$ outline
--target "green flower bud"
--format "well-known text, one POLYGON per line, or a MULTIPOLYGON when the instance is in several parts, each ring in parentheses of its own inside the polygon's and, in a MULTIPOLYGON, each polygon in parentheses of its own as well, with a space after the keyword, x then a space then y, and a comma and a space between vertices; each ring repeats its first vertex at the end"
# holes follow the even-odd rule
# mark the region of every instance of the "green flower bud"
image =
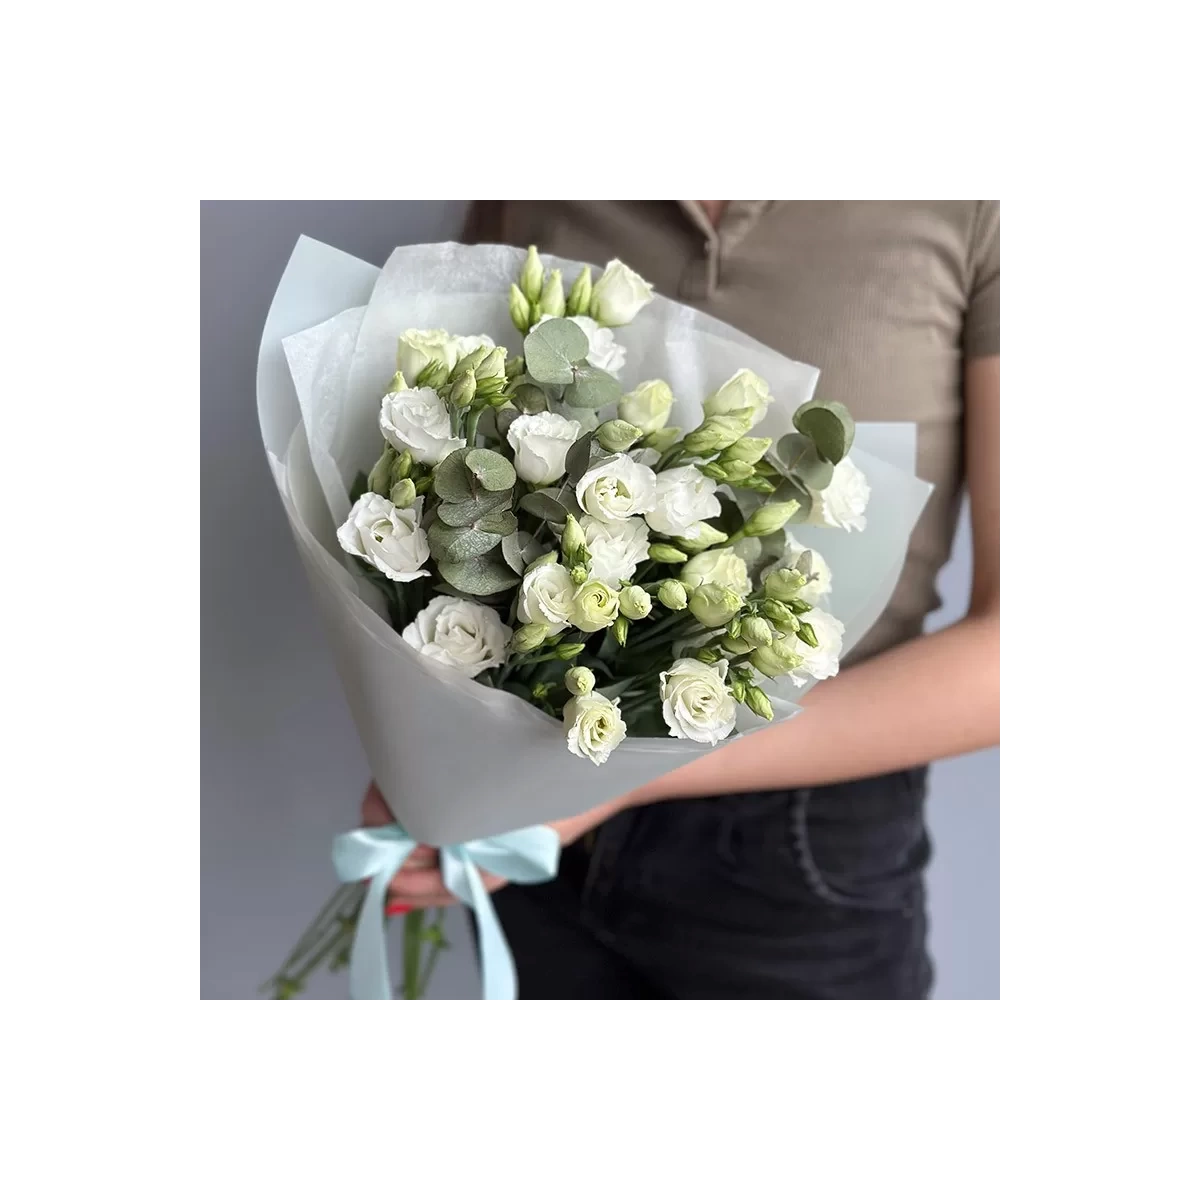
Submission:
POLYGON ((727 627, 727 633, 731 638, 740 640, 742 631, 742 622, 740 618, 736 617, 730 621, 727 627))
POLYGON ((574 566, 570 569, 570 575, 573 583, 580 586, 588 580, 589 572, 588 567, 581 563, 574 566))
POLYGON ((417 493, 415 483, 410 478, 404 478, 397 481, 391 488, 389 497, 393 505, 399 509, 406 509, 411 508, 415 501, 417 493))
POLYGON ((729 688, 736 702, 742 703, 746 700, 747 687, 746 683, 740 678, 735 678, 730 681, 729 688))
POLYGON ((506 349, 501 346, 495 346, 486 352, 477 366, 473 368, 477 382, 482 383, 486 380, 494 381, 495 385, 503 386, 506 376, 506 349))
POLYGON ((755 417, 755 410, 750 407, 707 417, 700 426, 685 437, 682 444, 686 452, 693 455, 706 455, 723 450, 732 445, 748 432, 755 417))
POLYGON ((601 580, 590 580, 578 586, 572 602, 572 623, 582 631, 590 633, 609 627, 617 618, 619 610, 619 600, 616 592, 601 580))
POLYGON ((666 543, 652 543, 649 547, 649 556, 654 562, 672 564, 686 562, 689 558, 688 554, 666 543))
POLYGON ((408 390, 409 386, 402 372, 398 370, 393 376, 385 390, 385 395, 395 393, 401 391, 408 390))
POLYGON ((714 665, 723 657, 717 647, 707 646, 695 652, 695 657, 700 661, 708 665, 714 665))
POLYGON ((811 647, 816 648, 819 644, 818 638, 812 625, 806 622, 798 622, 798 629, 797 631, 799 638, 811 647))
POLYGON ((673 611, 680 611, 687 607, 689 598, 687 590, 680 581, 673 579, 667 579, 659 587, 657 593, 657 599, 665 607, 673 611))
POLYGON ((529 245, 527 256, 519 278, 520 288, 531 305, 539 301, 544 281, 544 268, 537 251, 536 245, 529 245))
POLYGON ((705 584, 696 588, 688 603, 688 610, 701 624, 708 628, 721 628, 742 608, 742 600, 734 591, 716 584, 705 584))
POLYGON ((468 370, 464 375, 457 379, 450 389, 449 397, 450 403, 460 408, 468 408, 473 403, 476 392, 476 380, 473 372, 468 370))
POLYGON ((542 645, 550 634, 550 627, 538 622, 519 626, 514 633, 511 643, 511 650, 515 653, 522 654, 536 649, 542 645))
POLYGON ((769 721, 773 719, 773 709, 769 699, 759 687, 752 685, 745 687, 745 703, 755 714, 769 721))
POLYGON ((662 453, 675 443, 682 431, 680 427, 666 427, 646 434, 643 440, 643 445, 662 453))
POLYGON ((522 335, 527 333, 531 325, 531 311, 530 304, 516 284, 510 285, 509 312, 514 325, 522 335))
POLYGON ((568 514, 565 524, 561 541, 564 558, 564 562, 571 564, 578 562, 587 563, 590 559, 585 536, 577 519, 573 514, 568 514))
POLYGON ((566 314, 572 316, 586 314, 590 303, 592 290, 592 275, 590 267, 585 267, 576 278, 569 292, 566 303, 566 314))
POLYGON ((777 485, 769 479, 762 477, 759 473, 747 479, 740 482, 738 486, 746 490, 751 490, 760 494, 769 495, 775 492, 777 485))
POLYGON ((724 481, 737 485, 754 476, 755 470, 753 464, 737 461, 723 461, 719 464, 724 474, 724 481))
POLYGON ((780 568, 768 573, 763 580, 763 585, 768 598, 785 603, 798 599, 801 591, 807 582, 806 576, 796 569, 780 568))
POLYGON ((563 643, 558 646, 555 651, 555 657, 560 660, 564 661, 568 661, 578 656, 585 648, 585 643, 563 643))
POLYGON ((421 477, 415 481, 416 491, 417 495, 424 495, 430 490, 433 480, 433 475, 431 473, 421 477))
POLYGON ((612 628, 614 637, 620 647, 624 647, 627 641, 629 626, 629 619, 622 615, 617 618, 612 628))
POLYGON ((527 574, 537 567, 550 563, 555 563, 559 560, 556 551, 549 551, 526 565, 525 573, 527 574))
POLYGON ((595 430, 595 438, 603 448, 611 452, 618 453, 626 451, 642 437, 642 431, 638 427, 622 420, 614 419, 603 423, 595 430))
POLYGON ((639 620, 645 617, 650 613, 653 602, 651 596, 641 586, 632 585, 622 589, 618 598, 620 613, 630 620, 639 620))
POLYGON ((715 461, 701 465, 699 468, 701 474, 718 482, 725 482, 729 479, 725 468, 715 461))
POLYGON ((766 503, 756 511, 744 525, 742 532, 747 537, 765 537, 780 530, 789 521, 799 508, 799 503, 793 500, 766 503))
POLYGON ((564 682, 569 692, 576 696, 584 695, 594 690, 596 680, 593 672, 586 667, 578 666, 570 669, 565 673, 564 682))
POLYGON ((413 473, 413 457, 411 451, 407 450, 399 454, 392 464, 389 482, 393 485, 401 479, 411 477, 413 473))
POLYGON ((754 648, 747 642, 743 639, 726 636, 721 643, 724 649, 729 653, 735 656, 739 656, 750 653, 754 648))
POLYGON ((762 603, 762 612, 771 623, 780 631, 794 633, 798 631, 800 623, 795 615, 781 603, 771 598, 762 603))
POLYGON ((753 616, 744 620, 741 624, 740 637, 755 647, 769 645, 774 639, 774 632, 769 622, 761 617, 753 616))
POLYGON ((551 690, 551 685, 547 682, 539 682, 532 687, 531 692, 532 699, 535 701, 543 701, 547 699, 551 690))
POLYGON ((437 390, 444 386, 449 377, 450 372, 445 362, 440 359, 431 360, 421 371, 414 382, 414 387, 421 388, 427 387, 437 390))
POLYGON ((728 536, 713 526, 705 522, 700 522, 697 537, 688 539, 675 538, 676 545, 690 553, 695 554, 726 541, 728 536))
POLYGON ((769 438, 763 438, 743 437, 722 452, 721 457, 722 463, 736 461, 751 464, 757 463, 771 446, 773 441, 769 438))
POLYGON ((386 443, 383 452, 370 471, 367 481, 367 491, 380 495, 386 495, 390 487, 392 466, 399 456, 390 443, 386 443))
POLYGON ((457 361, 451 373, 452 378, 457 379, 463 376, 468 372, 477 373, 480 366, 483 362, 492 352, 492 348, 483 344, 457 361))
POLYGON ((539 302, 544 315, 555 317, 563 317, 566 312, 566 304, 563 288, 562 274, 561 270, 553 270, 543 285, 539 302))
POLYGON ((777 638, 768 646, 756 648, 751 655, 750 662, 759 671, 770 678, 787 674, 803 663, 803 656, 794 649, 794 639, 790 637, 777 638))

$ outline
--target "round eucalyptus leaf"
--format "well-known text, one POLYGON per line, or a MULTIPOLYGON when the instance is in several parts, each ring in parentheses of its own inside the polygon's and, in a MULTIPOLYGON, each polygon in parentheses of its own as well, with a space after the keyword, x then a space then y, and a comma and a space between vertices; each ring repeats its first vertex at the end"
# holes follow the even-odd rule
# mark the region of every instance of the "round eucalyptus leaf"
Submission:
POLYGON ((519 502, 518 507, 539 519, 551 522, 565 523, 569 511, 562 503, 543 491, 534 491, 525 495, 519 502))
POLYGON ((523 575, 526 568, 531 562, 545 553, 544 547, 528 532, 518 531, 504 537, 501 544, 502 553, 506 563, 518 574, 523 575))
POLYGON ((810 490, 820 490, 828 486, 833 477, 834 463, 821 456, 813 439, 806 434, 792 433, 780 439, 775 449, 776 462, 786 475, 800 482, 810 490))
POLYGON ((512 463, 502 455, 494 451, 481 448, 467 449, 464 461, 467 468, 488 491, 497 492, 504 491, 512 488, 516 480, 516 474, 512 463))
POLYGON ((434 469, 433 482, 434 491, 441 499, 455 503, 462 503, 474 498, 479 489, 475 478, 468 469, 465 461, 468 451, 464 448, 453 451, 434 469))
POLYGON ((503 561, 480 557, 461 561, 439 563, 439 569, 446 582, 463 593, 477 596, 494 594, 519 584, 519 577, 509 570, 503 561))
POLYGON ((512 496, 511 489, 503 492, 491 492, 483 491, 476 497, 460 503, 441 502, 437 507, 436 518, 450 527, 460 527, 470 525, 497 509, 507 508, 511 504, 512 496))
POLYGON ((839 402, 813 400, 799 407, 793 415, 793 424, 797 431, 811 438, 821 457, 834 464, 841 461, 849 451, 854 438, 855 428, 853 419, 847 408, 839 402))
POLYGON ((574 365, 586 359, 589 347, 587 336, 574 322, 559 317, 544 322, 526 336, 524 343, 524 353, 527 373, 539 382, 561 385, 570 384, 574 377, 574 365))
MULTIPOLYGON (((431 555, 443 569, 448 563, 464 562, 484 554, 499 544, 501 540, 501 534, 482 531, 472 526, 450 527, 435 519, 427 532, 431 555)), ((460 586, 451 578, 450 582, 456 586, 460 586)))
POLYGON ((494 534, 502 538, 515 532, 517 528, 517 519, 514 513, 506 509, 492 512, 482 517, 474 523, 474 528, 479 531, 490 534, 494 534))
POLYGON ((598 409, 621 400, 623 389, 619 381, 609 373, 589 365, 585 364, 575 369, 574 380, 565 387, 563 398, 565 404, 574 408, 598 409))

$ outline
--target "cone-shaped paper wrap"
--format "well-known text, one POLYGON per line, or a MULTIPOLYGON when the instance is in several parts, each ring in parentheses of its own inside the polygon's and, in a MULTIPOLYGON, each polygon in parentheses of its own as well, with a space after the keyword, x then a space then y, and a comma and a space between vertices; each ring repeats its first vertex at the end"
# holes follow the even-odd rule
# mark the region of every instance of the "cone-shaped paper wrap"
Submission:
MULTIPOLYGON (((293 252, 266 321, 258 365, 258 406, 265 447, 334 651, 337 665, 372 772, 399 821, 417 840, 434 845, 465 841, 581 813, 712 751, 706 746, 670 738, 627 738, 600 768, 568 753, 561 724, 513 695, 475 682, 413 650, 388 623, 376 588, 350 570, 333 534, 349 509, 348 486, 379 454, 378 405, 395 370, 396 339, 408 328, 444 328, 455 334, 485 333, 519 353, 520 340, 507 315, 508 284, 518 276, 524 252, 507 247, 444 244, 398 248, 381 270, 305 237, 293 252)), ((790 431, 790 413, 813 395, 818 371, 788 359, 705 314, 658 296, 630 325, 613 331, 628 357, 618 376, 631 388, 649 377, 668 380, 677 398, 670 422, 688 429, 700 421, 702 400, 741 367, 766 378, 777 401, 754 434, 778 437, 790 431)), ((859 425, 852 457, 872 486, 865 533, 853 534, 804 526, 796 531, 830 563, 834 585, 829 607, 846 625, 845 653, 876 621, 896 585, 910 533, 931 488, 913 476, 913 427, 859 425)), ((583 264, 543 255, 546 266, 572 279, 583 264)), ((783 681, 777 711, 794 713, 800 692, 783 681)), ((751 730, 760 722, 741 709, 739 729, 751 730)))

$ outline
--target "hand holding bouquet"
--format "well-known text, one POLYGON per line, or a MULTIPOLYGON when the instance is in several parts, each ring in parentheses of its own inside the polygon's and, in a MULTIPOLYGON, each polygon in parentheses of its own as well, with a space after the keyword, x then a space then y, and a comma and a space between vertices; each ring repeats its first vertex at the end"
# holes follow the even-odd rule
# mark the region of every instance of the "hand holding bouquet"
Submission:
MULTIPOLYGON (((303 418, 277 458, 280 405, 266 406, 263 430, 306 564, 331 626, 348 695, 376 773, 405 837, 443 846, 443 864, 461 862, 458 893, 481 912, 476 860, 488 866, 484 836, 595 807, 688 760, 662 751, 676 745, 700 754, 782 712, 792 716, 801 690, 836 673, 843 648, 866 629, 886 600, 927 488, 904 471, 870 459, 874 481, 849 457, 856 426, 844 406, 812 399, 815 373, 678 304, 654 325, 651 286, 615 259, 594 282, 591 268, 546 267, 532 247, 522 263, 507 248, 430 247, 392 256, 426 255, 380 277, 370 303, 283 341, 303 418), (867 539, 866 507, 883 486, 889 511, 867 555, 823 555, 817 541, 867 539), (497 295, 479 294, 501 260, 512 270, 504 300, 520 345, 497 344, 497 295), (830 609, 835 558, 851 565, 845 622, 830 609), (455 330, 391 325, 398 315, 438 311, 455 330), (569 781, 571 756, 612 781, 569 781), (342 562, 329 561, 331 515, 342 562), (448 741, 462 748, 454 763, 437 749, 448 741), (552 755, 546 723, 558 728, 558 749, 552 755), (698 391, 723 363, 727 373, 698 391)), ((383 867, 372 855, 369 876, 342 871, 349 885, 307 938, 309 960, 344 962, 363 901, 362 877, 387 885, 383 867)), ((413 994, 409 944, 423 937, 419 913, 407 916, 406 994, 413 994)), ((491 863, 508 879, 527 869, 509 860, 491 863)), ((295 962, 276 982, 286 992, 296 984, 295 962)), ((554 864, 526 871, 542 879, 554 864)))

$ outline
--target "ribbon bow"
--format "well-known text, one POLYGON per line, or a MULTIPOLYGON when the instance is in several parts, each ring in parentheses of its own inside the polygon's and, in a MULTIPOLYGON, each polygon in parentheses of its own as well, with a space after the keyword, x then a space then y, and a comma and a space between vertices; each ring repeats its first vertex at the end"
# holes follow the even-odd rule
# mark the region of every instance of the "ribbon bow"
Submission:
MULTIPOLYGON (((532 826, 503 835, 440 847, 441 871, 447 889, 475 912, 481 969, 483 999, 516 1000, 516 974, 512 956, 478 869, 483 869, 516 883, 535 883, 550 880, 557 874, 560 844, 556 832, 545 826, 532 826)), ((385 826, 359 829, 336 836, 333 845, 333 861, 336 874, 343 883, 371 879, 356 929, 349 970, 351 999, 360 1000, 389 1000, 393 998, 386 953, 385 902, 388 884, 418 844, 398 823, 385 826)))

